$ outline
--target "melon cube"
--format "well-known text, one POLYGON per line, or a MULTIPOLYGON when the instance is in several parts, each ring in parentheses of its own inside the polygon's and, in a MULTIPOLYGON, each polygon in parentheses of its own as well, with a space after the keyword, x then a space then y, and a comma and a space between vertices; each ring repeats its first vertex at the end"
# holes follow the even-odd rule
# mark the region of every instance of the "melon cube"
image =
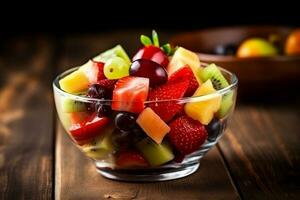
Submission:
POLYGON ((170 127, 150 108, 148 107, 141 112, 136 121, 139 126, 143 129, 148 136, 154 140, 157 144, 161 144, 162 141, 166 134, 170 131, 170 127))

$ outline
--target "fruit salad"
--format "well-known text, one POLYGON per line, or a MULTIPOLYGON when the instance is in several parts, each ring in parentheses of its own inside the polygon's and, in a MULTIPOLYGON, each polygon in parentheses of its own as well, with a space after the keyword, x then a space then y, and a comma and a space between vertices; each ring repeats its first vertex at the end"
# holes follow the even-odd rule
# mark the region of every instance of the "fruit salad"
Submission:
POLYGON ((151 36, 141 35, 140 40, 143 45, 131 59, 122 46, 118 45, 101 53, 84 64, 65 73, 59 77, 55 91, 55 100, 59 116, 64 127, 75 144, 90 158, 98 162, 99 166, 114 169, 146 169, 183 163, 192 155, 205 152, 214 144, 224 131, 228 116, 234 108, 236 92, 228 76, 224 76, 224 71, 214 64, 201 64, 197 54, 183 47, 172 47, 169 43, 161 45, 157 34, 154 30, 151 36))

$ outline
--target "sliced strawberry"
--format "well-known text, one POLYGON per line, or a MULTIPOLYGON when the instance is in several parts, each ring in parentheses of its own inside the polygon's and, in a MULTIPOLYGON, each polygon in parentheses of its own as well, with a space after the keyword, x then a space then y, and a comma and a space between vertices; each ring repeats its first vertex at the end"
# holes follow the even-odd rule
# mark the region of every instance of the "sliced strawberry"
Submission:
POLYGON ((193 70, 192 72, 191 68, 187 65, 174 72, 170 77, 169 80, 170 82, 174 82, 186 80, 190 80, 189 82, 189 86, 185 94, 185 96, 189 96, 193 95, 196 90, 199 86, 199 84, 195 76, 194 75, 193 70))
POLYGON ((172 121, 169 125, 171 129, 172 130, 168 133, 171 142, 180 153, 184 155, 191 153, 199 149, 203 143, 204 143, 207 138, 207 132, 204 126, 198 121, 191 118, 187 116, 182 116, 172 121))
POLYGON ((80 141, 87 141, 101 134, 102 133, 101 130, 108 124, 109 120, 109 118, 105 117, 97 117, 99 116, 95 113, 92 115, 84 121, 80 123, 73 124, 70 128, 69 130, 74 139, 80 143, 80 141))
POLYGON ((87 63, 80 67, 80 70, 82 70, 88 79, 90 85, 93 84, 97 83, 98 81, 103 79, 105 78, 103 70, 104 64, 105 63, 100 62, 96 62, 92 60, 89 60, 87 63))
POLYGON ((98 81, 102 80, 106 78, 103 71, 104 65, 105 63, 97 61, 92 60, 93 63, 97 66, 98 70, 97 77, 97 81, 98 81))
POLYGON ((111 91, 114 89, 115 84, 117 80, 111 80, 104 78, 106 79, 99 80, 97 83, 102 86, 106 88, 111 91))
POLYGON ((123 168, 130 167, 145 167, 149 166, 149 165, 142 155, 138 152, 133 150, 129 150, 127 151, 121 152, 121 153, 117 159, 116 164, 120 167, 125 167, 123 168))
POLYGON ((170 121, 176 114, 182 110, 183 106, 184 105, 180 103, 175 100, 183 97, 187 90, 189 85, 189 80, 181 80, 183 81, 169 82, 154 89, 149 93, 149 101, 166 100, 173 100, 171 101, 166 101, 151 103, 149 105, 150 108, 166 122, 170 121))
POLYGON ((126 111, 134 113, 140 113, 144 108, 144 103, 146 100, 148 95, 149 85, 149 79, 147 78, 136 77, 128 76, 130 77, 126 77, 119 79, 115 85, 115 89, 113 90, 112 107, 113 110, 122 111, 126 111))

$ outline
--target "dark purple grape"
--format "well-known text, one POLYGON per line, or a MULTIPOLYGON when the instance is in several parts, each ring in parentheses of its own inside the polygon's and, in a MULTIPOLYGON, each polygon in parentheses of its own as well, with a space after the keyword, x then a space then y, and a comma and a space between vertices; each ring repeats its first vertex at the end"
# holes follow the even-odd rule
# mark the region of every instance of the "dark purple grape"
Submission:
POLYGON ((219 45, 215 48, 214 53, 218 55, 235 55, 237 50, 237 46, 232 44, 228 44, 226 45, 219 45))
POLYGON ((140 59, 133 62, 130 67, 130 75, 133 76, 137 76, 142 77, 149 78, 150 82, 150 86, 152 87, 160 85, 166 83, 168 79, 168 76, 166 70, 162 66, 157 63, 150 60, 142 59, 140 59))
MULTIPOLYGON (((111 95, 111 92, 104 87, 98 84, 94 84, 89 87, 87 94, 88 97, 100 99, 109 99, 111 95)), ((87 106, 88 110, 91 111, 96 111, 99 117, 105 116, 109 116, 112 112, 111 107, 108 105, 104 105, 103 102, 96 102, 92 103, 88 103, 87 106)))
POLYGON ((99 117, 108 116, 110 116, 112 114, 112 110, 110 106, 108 105, 104 105, 104 104, 100 102, 96 102, 98 103, 95 103, 95 109, 97 112, 99 117))
POLYGON ((98 84, 94 84, 90 86, 87 93, 87 96, 92 98, 103 99, 109 99, 110 93, 106 88, 98 84))
POLYGON ((136 116, 134 114, 126 112, 119 112, 115 117, 115 126, 120 130, 124 132, 127 132, 134 128, 136 123, 136 116))
POLYGON ((223 130, 223 126, 221 121, 219 119, 215 118, 213 118, 211 122, 206 126, 206 129, 208 133, 208 137, 207 140, 211 142, 215 141, 220 134, 221 134, 223 130))

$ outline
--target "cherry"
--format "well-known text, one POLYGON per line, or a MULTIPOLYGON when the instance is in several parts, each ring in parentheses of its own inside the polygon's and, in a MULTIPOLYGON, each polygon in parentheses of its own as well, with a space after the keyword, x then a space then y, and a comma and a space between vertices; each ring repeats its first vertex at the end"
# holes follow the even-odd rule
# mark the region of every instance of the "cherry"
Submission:
POLYGON ((140 59, 145 59, 150 60, 157 63, 165 68, 168 66, 169 60, 167 56, 164 52, 163 50, 158 47, 151 45, 147 46, 146 46, 139 50, 135 55, 132 60, 134 61, 140 59))
POLYGON ((150 86, 152 87, 166 83, 168 79, 168 76, 166 70, 162 66, 157 63, 150 60, 142 59, 140 59, 133 62, 130 67, 130 75, 132 76, 136 76, 148 78, 150 79, 150 86))

